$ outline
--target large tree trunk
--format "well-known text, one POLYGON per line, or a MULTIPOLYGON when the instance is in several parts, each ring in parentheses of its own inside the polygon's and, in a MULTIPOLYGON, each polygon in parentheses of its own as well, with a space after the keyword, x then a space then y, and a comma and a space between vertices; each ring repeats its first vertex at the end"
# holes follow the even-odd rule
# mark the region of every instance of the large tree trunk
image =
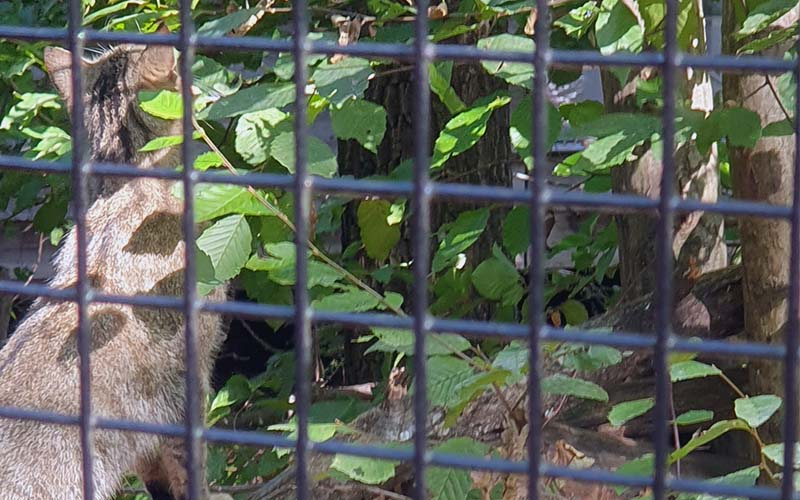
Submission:
MULTIPOLYGON (((786 221, 745 217, 739 225, 742 248, 745 332, 748 340, 756 342, 777 343, 783 340, 778 331, 786 321, 787 290, 789 275, 790 227, 786 221)), ((738 198, 780 205, 790 205, 792 201, 794 138, 790 136, 761 138, 754 148, 729 148, 734 192, 738 198)), ((763 125, 787 118, 773 90, 775 76, 726 74, 723 80, 723 99, 758 113, 763 125)), ((750 365, 750 384, 753 394, 783 394, 783 364, 768 360, 751 360, 750 365)), ((779 414, 758 429, 766 443, 780 439, 781 414, 779 414)), ((736 33, 740 28, 734 13, 734 2, 728 1, 724 4, 723 33, 736 33)), ((723 37, 723 52, 734 55, 739 47, 750 40, 746 39, 737 41, 734 36, 723 37)), ((761 55, 780 58, 791 46, 791 42, 765 51, 761 55)))
MULTIPOLYGON (((676 260, 675 276, 679 278, 722 268, 727 265, 727 254, 723 236, 723 219, 720 215, 696 212, 680 215, 674 223, 673 254, 676 260)), ((653 291, 655 285, 656 235, 657 222, 651 214, 617 216, 622 296, 625 300, 653 291)), ((719 179, 716 149, 712 149, 707 157, 702 157, 692 143, 679 147, 675 153, 676 176, 675 181, 677 194, 682 197, 712 203, 716 201, 719 193, 719 179)), ((638 158, 612 170, 612 191, 643 196, 655 199, 659 196, 662 161, 661 154, 655 155, 648 142, 636 151, 638 158)), ((611 71, 602 71, 603 90, 606 109, 611 112, 629 112, 638 111, 636 100, 637 83, 657 77, 659 73, 652 68, 645 68, 638 72, 632 70, 624 87, 611 71)), ((709 78, 707 73, 689 70, 682 74, 681 87, 676 94, 690 97, 691 109, 709 113, 713 108, 713 97, 709 78)), ((701 30, 691 52, 704 53, 706 48, 705 31, 701 30)), ((696 14, 699 20, 699 26, 704 26, 702 7, 698 1, 696 14)))

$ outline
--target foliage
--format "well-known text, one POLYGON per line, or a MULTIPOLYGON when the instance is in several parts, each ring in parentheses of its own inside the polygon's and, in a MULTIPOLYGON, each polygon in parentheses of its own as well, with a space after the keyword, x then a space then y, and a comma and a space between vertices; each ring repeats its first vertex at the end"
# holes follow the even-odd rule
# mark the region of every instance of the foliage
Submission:
MULTIPOLYGON (((197 56, 193 68, 198 126, 193 142, 201 152, 193 164, 199 170, 292 174, 295 170, 293 61, 288 53, 267 62, 260 53, 221 54, 210 51, 197 56)), ((349 202, 331 197, 314 202, 315 229, 309 250, 309 291, 314 310, 406 313, 409 308, 410 255, 402 249, 412 215, 405 199, 362 197, 349 202), (356 240, 344 249, 330 242, 347 229, 356 240)), ((485 206, 466 208, 434 227, 430 273, 430 313, 452 319, 471 318, 480 310, 487 320, 527 323, 527 271, 521 259, 530 245, 530 208, 522 204, 513 207, 485 206), (500 220, 501 239, 489 242, 487 227, 500 220)), ((251 189, 237 185, 199 184, 195 191, 195 218, 203 227, 196 246, 201 294, 224 280, 235 279, 250 300, 291 306, 295 287, 294 196, 280 189, 251 189)), ((531 64, 483 60, 477 68, 501 82, 503 88, 467 101, 452 86, 459 63, 438 61, 430 66, 429 85, 444 114, 431 142, 430 177, 445 180, 451 166, 483 139, 492 118, 507 112, 508 141, 528 170, 534 168, 532 150, 534 132, 531 64)), ((578 178, 585 192, 609 192, 611 170, 637 157, 644 147, 661 148, 662 81, 658 77, 637 82, 635 111, 612 114, 594 100, 546 107, 546 147, 560 139, 591 138, 586 148, 562 160, 553 174, 578 178)), ((0 153, 39 160, 68 161, 71 150, 65 107, 42 74, 44 42, 1 42, 0 91, 7 99, 0 103, 0 153)), ((409 69, 387 60, 309 55, 307 103, 309 126, 320 125, 322 115, 330 118, 330 130, 340 144, 353 140, 377 161, 392 119, 389 109, 364 97, 371 81, 409 69)), ((460 335, 437 332, 426 337, 427 391, 430 405, 444 408, 448 427, 479 395, 523 382, 529 371, 530 353, 523 342, 470 341, 460 335)), ((555 327, 581 325, 591 314, 586 300, 601 295, 601 311, 613 303, 614 293, 597 293, 616 272, 617 229, 596 215, 586 218, 575 231, 548 248, 548 258, 568 251, 570 267, 548 272, 545 292, 547 317, 555 327)), ((604 54, 662 49, 664 1, 574 0, 553 8, 552 43, 556 48, 596 50, 604 54)), ((257 376, 231 376, 209 401, 208 424, 232 426, 254 413, 260 417, 254 427, 296 435, 296 422, 286 419, 294 374, 292 353, 276 352, 257 376)), ((532 12, 530 1, 460 1, 458 11, 431 23, 431 40, 446 43, 464 35, 479 49, 532 53, 535 43, 523 27, 532 12)), ((27 210, 36 209, 33 227, 56 244, 71 224, 68 218, 69 180, 58 175, 30 175, 0 172, 0 207, 7 234, 15 227, 9 222, 27 210)), ((684 95, 677 105, 676 144, 693 141, 702 155, 713 145, 751 147, 763 136, 791 134, 792 116, 766 125, 751 111, 730 104, 705 116, 691 109, 684 95)), ((543 394, 608 402, 607 390, 588 379, 597 371, 622 363, 629 353, 605 346, 546 343, 543 352, 556 371, 540 381, 543 394)), ((715 421, 712 412, 699 408, 676 417, 674 426, 712 424, 673 452, 672 463, 729 431, 744 431, 758 438, 758 429, 782 404, 778 395, 742 396, 731 404, 737 419, 715 421)), ((177 27, 177 1, 85 0, 85 24, 100 30, 153 32, 160 20, 177 27)), ((236 485, 273 476, 288 464, 291 450, 256 450, 235 446, 213 446, 209 462, 210 477, 219 485, 236 485)), ((382 388, 392 367, 412 367, 414 337, 411 331, 376 327, 357 336, 382 388)), ((401 2, 374 0, 354 5, 375 18, 370 37, 360 41, 412 43, 414 9, 401 2)), ((348 424, 372 405, 348 397, 313 404, 309 436, 318 442, 355 431, 348 424)), ((795 3, 773 0, 759 4, 743 16, 738 36, 750 36, 745 52, 767 48, 793 35, 765 28, 795 3)), ((64 26, 66 14, 60 2, 12 2, 0 6, 6 24, 64 26)), ((396 473, 394 462, 336 455, 329 476, 380 485, 396 473)), ((194 13, 199 35, 227 35, 256 12, 232 3, 230 14, 220 16, 215 1, 194 1, 194 13)), ((477 492, 467 471, 432 467, 426 480, 435 498, 474 498, 477 492)), ((313 135, 307 139, 305 153, 310 174, 326 178, 339 177, 345 160, 327 143, 313 135)), ((289 41, 290 2, 279 1, 275 12, 263 16, 247 35, 289 41)), ((140 93, 140 108, 157 118, 174 119, 182 116, 179 95, 163 91, 140 93)), ((688 383, 700 377, 725 377, 721 369, 690 358, 670 364, 671 383, 688 383)), ((339 33, 326 14, 340 3, 312 0, 313 41, 336 42, 339 33)), ((695 2, 681 0, 678 33, 680 49, 689 50, 702 21, 695 2)), ((607 420, 616 428, 651 411, 654 398, 614 403, 607 420)), ((317 329, 322 355, 334 366, 341 361, 343 326, 317 329)), ((456 437, 440 445, 436 452, 487 455, 484 444, 456 437)), ((783 108, 793 111, 796 85, 789 74, 775 81, 783 108)), ((410 180, 411 157, 403 157, 380 181, 410 180)), ((653 457, 643 457, 620 468, 623 473, 651 474, 653 457)), ((751 467, 716 480, 731 484, 754 483, 751 467)), ((760 469, 769 472, 766 459, 777 464, 783 457, 776 444, 760 448, 765 460, 760 469)), ((142 149, 155 150, 180 144, 182 137, 160 137, 142 149)), ((576 72, 553 70, 550 79, 564 83, 578 77, 576 72)))

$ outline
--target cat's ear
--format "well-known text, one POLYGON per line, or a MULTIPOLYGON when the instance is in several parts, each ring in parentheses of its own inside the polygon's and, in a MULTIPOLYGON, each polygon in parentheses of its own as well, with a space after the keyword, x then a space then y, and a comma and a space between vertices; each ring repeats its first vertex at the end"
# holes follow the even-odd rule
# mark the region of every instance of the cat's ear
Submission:
POLYGON ((71 106, 72 89, 71 64, 71 54, 68 50, 58 47, 46 47, 44 50, 44 60, 46 69, 52 81, 61 97, 68 106, 71 106))
MULTIPOLYGON (((140 70, 140 87, 150 89, 175 89, 177 85, 176 60, 173 47, 169 46, 161 46, 151 45, 146 47, 142 53, 139 64, 140 70)), ((159 34, 169 34, 171 30, 162 22, 156 32, 159 34)))

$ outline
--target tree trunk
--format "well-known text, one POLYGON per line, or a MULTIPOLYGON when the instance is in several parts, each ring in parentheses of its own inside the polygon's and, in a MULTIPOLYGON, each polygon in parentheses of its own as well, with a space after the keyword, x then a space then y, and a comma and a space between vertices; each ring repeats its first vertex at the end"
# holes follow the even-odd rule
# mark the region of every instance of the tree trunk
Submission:
MULTIPOLYGON (((722 268, 727 265, 727 254, 723 236, 723 219, 720 215, 696 212, 688 214, 680 214, 675 221, 673 243, 673 254, 676 260, 674 272, 677 279, 722 268)), ((617 216, 622 294, 626 300, 653 291, 655 284, 656 240, 656 220, 650 214, 617 216)), ((691 142, 678 148, 674 154, 676 170, 676 194, 682 197, 712 203, 718 199, 719 183, 716 148, 712 148, 708 157, 702 157, 691 142)), ((612 188, 614 192, 639 195, 655 199, 659 196, 662 161, 660 153, 655 155, 648 142, 636 151, 637 159, 612 169, 612 188)), ((603 90, 606 109, 611 112, 637 112, 636 97, 637 83, 657 77, 659 72, 652 68, 645 68, 638 72, 632 70, 624 86, 611 71, 602 71, 603 90)), ((713 108, 713 97, 709 78, 706 73, 688 70, 683 75, 678 95, 689 96, 691 109, 709 113, 713 108)), ((691 51, 698 53, 706 52, 705 29, 699 32, 691 51)), ((702 6, 697 2, 699 26, 705 26, 702 6)))
MULTIPOLYGON (((783 342, 779 330, 786 321, 787 291, 789 275, 790 225, 785 221, 744 217, 739 225, 742 248, 745 332, 748 340, 755 342, 774 343, 783 342)), ((780 205, 790 205, 792 201, 794 138, 790 136, 761 138, 754 148, 729 148, 734 193, 738 198, 780 205)), ((723 80, 723 96, 725 101, 752 110, 760 116, 762 126, 785 119, 785 114, 775 93, 775 76, 726 74, 723 80)), ((754 394, 783 394, 783 364, 772 361, 755 359, 750 362, 750 385, 754 394)), ((766 443, 779 440, 781 433, 781 414, 777 414, 758 429, 766 443)), ((724 4, 723 33, 736 33, 740 28, 735 15, 735 2, 728 1, 724 4)), ((737 41, 734 36, 723 37, 723 52, 735 55, 739 46, 750 41, 746 39, 737 41)), ((760 55, 780 58, 791 46, 791 42, 767 50, 760 55)))

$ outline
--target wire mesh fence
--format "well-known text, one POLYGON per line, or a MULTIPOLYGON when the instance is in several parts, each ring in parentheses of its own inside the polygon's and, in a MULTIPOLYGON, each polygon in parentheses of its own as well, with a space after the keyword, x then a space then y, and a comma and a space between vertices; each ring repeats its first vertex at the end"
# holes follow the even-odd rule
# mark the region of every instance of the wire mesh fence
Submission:
MULTIPOLYGON (((72 163, 54 163, 0 155, 0 171, 70 174, 72 180, 78 248, 77 259, 78 279, 75 288, 62 289, 0 280, 0 293, 36 296, 79 304, 80 398, 80 415, 74 416, 9 407, 0 408, 0 417, 79 427, 83 452, 84 498, 93 498, 93 433, 98 429, 156 433, 185 439, 190 453, 191 498, 200 498, 198 448, 206 442, 294 448, 297 467, 297 499, 310 498, 308 469, 309 452, 333 453, 414 462, 415 498, 426 498, 425 470, 432 465, 523 474, 529 478, 529 498, 539 498, 538 481, 547 477, 651 488, 654 499, 666 498, 668 490, 765 499, 794 497, 793 469, 797 421, 797 392, 787 390, 784 467, 780 490, 761 487, 739 487, 670 477, 667 473, 669 377, 666 357, 672 352, 690 352, 752 358, 769 358, 785 362, 785 388, 797 387, 798 316, 798 279, 791 279, 789 324, 784 346, 707 340, 695 343, 671 333, 672 289, 671 236, 675 214, 698 211, 789 220, 792 226, 791 276, 800 275, 800 198, 789 208, 732 199, 710 204, 674 196, 675 91, 677 71, 686 68, 741 72, 800 73, 797 61, 759 57, 701 56, 679 53, 677 46, 678 0, 666 0, 665 49, 659 53, 601 55, 594 52, 549 49, 549 16, 537 16, 533 53, 489 51, 470 46, 435 44, 428 39, 428 17, 416 16, 414 45, 372 43, 343 46, 308 39, 308 1, 294 1, 291 42, 256 37, 236 38, 200 36, 194 31, 190 0, 180 0, 180 33, 144 35, 83 29, 80 0, 69 0, 69 24, 67 30, 0 26, 0 39, 64 43, 72 52, 72 88, 82 88, 81 55, 87 42, 160 44, 179 49, 183 113, 182 171, 89 162, 81 93, 72 94, 72 163), (520 62, 533 65, 533 153, 535 165, 546 165, 546 93, 548 68, 582 65, 660 67, 664 83, 662 125, 663 153, 660 198, 652 199, 630 195, 557 192, 547 187, 544 168, 535 169, 528 191, 502 187, 433 182, 429 177, 430 90, 428 84, 428 65, 439 60, 520 62), (542 314, 531 314, 529 325, 437 318, 428 313, 427 264, 430 259, 430 204, 434 199, 477 200, 508 204, 528 204, 531 212, 530 311, 544 311, 544 210, 548 205, 658 211, 657 250, 656 335, 618 332, 600 336, 582 329, 561 329, 546 325, 542 314), (195 239, 192 192, 199 182, 288 189, 294 193, 297 249, 295 303, 288 306, 236 302, 210 303, 197 296, 195 253, 186 252, 185 297, 115 296, 92 290, 87 276, 86 247, 87 180, 91 176, 148 177, 183 181, 183 234, 188 249, 195 239), (545 463, 541 457, 543 411, 540 384, 542 374, 537 357, 543 341, 559 341, 653 351, 656 383, 654 420, 665 425, 654 425, 654 477, 627 476, 593 468, 581 470, 545 463), (414 169, 413 180, 392 182, 340 178, 326 179, 311 176, 307 170, 306 63, 310 54, 339 54, 410 61, 414 66, 414 169), (291 176, 255 173, 238 176, 193 170, 191 69, 196 49, 290 52, 295 62, 295 113, 294 120, 296 172, 291 176), (317 443, 309 440, 311 326, 326 323, 404 328, 414 330, 414 438, 412 451, 335 441, 317 443), (530 351, 527 460, 517 461, 468 457, 427 451, 425 425, 428 412, 425 355, 426 336, 432 332, 462 333, 473 337, 528 340, 530 351), (348 313, 311 310, 307 286, 309 270, 306 243, 309 233, 310 202, 314 193, 408 197, 413 201, 413 314, 408 318, 379 313, 348 313), (204 428, 201 410, 196 331, 197 317, 201 312, 293 320, 295 335, 297 440, 270 433, 204 428), (186 426, 147 424, 96 417, 91 408, 89 310, 90 302, 179 310, 186 318, 186 426)), ((795 158, 794 191, 800 191, 800 163, 795 158)), ((535 1, 540 14, 548 11, 547 0, 535 1)), ((417 1, 417 12, 427 12, 428 1, 417 1)))

